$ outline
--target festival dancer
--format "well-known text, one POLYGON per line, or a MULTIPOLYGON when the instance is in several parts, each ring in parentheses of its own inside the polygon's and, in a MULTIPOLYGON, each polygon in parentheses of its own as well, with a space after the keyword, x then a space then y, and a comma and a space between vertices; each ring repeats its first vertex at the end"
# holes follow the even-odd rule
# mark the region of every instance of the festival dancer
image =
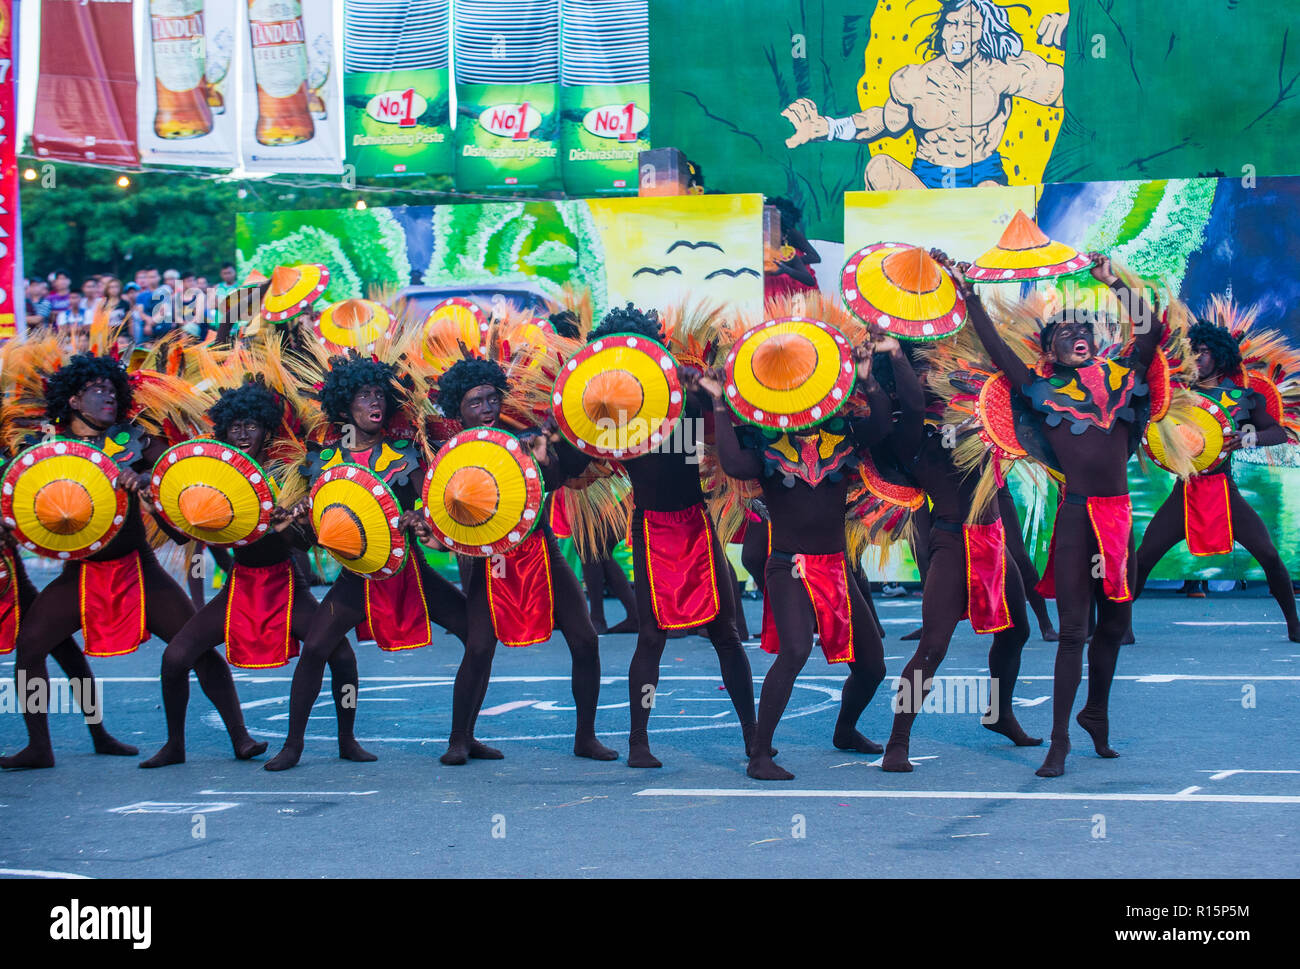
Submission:
MULTIPOLYGON (((600 683, 599 642, 576 576, 558 547, 544 515, 541 528, 503 556, 499 576, 495 564, 489 577, 489 558, 470 557, 467 587, 468 639, 454 688, 452 727, 447 750, 439 760, 448 765, 464 765, 469 758, 473 728, 487 689, 497 641, 513 646, 527 646, 548 640, 556 627, 562 632, 569 647, 572 663, 571 684, 577 712, 574 755, 599 760, 615 760, 618 753, 600 743, 594 730, 600 683)), ((457 361, 438 378, 438 406, 447 418, 458 420, 463 429, 481 427, 509 429, 502 419, 503 399, 512 392, 507 374, 496 361, 469 355, 457 361)), ((525 447, 541 467, 544 486, 553 491, 569 477, 541 431, 520 434, 525 447)), ((561 439, 556 448, 569 448, 561 439)))
MULTIPOLYGON (((233 566, 220 593, 199 610, 168 645, 162 657, 162 689, 169 736, 163 748, 139 766, 150 768, 185 762, 185 717, 189 696, 189 673, 201 656, 225 642, 228 663, 244 669, 282 668, 297 653, 318 608, 303 574, 294 564, 293 549, 310 545, 302 533, 299 514, 279 506, 271 512, 271 527, 263 537, 233 549, 233 566)), ((256 380, 249 375, 241 385, 223 388, 208 412, 215 439, 229 443, 262 464, 269 461, 269 476, 302 450, 294 432, 297 411, 290 397, 266 384, 267 361, 260 360, 256 380)), ((358 744, 353 733, 358 685, 356 656, 344 637, 329 656, 341 758, 360 762, 377 759, 358 744)), ((284 380, 272 381, 284 392, 292 389, 284 380)))
MULTIPOLYGON (((650 750, 648 723, 659 681, 660 663, 669 631, 703 627, 718 656, 723 681, 738 716, 748 757, 756 727, 751 669, 736 628, 734 585, 718 564, 723 553, 705 505, 696 450, 671 444, 638 456, 621 459, 631 482, 634 508, 630 529, 639 625, 637 643, 629 668, 630 733, 628 767, 657 768, 663 765, 650 750)), ((614 308, 587 337, 588 345, 621 333, 664 343, 666 338, 657 311, 643 312, 629 303, 625 308, 614 308)), ((688 331, 716 326, 716 314, 703 313, 688 320, 684 314, 674 319, 674 348, 688 345, 688 331)), ((712 408, 699 392, 686 394, 681 420, 693 428, 712 408)), ((679 375, 694 368, 678 366, 679 375)))
POLYGON ((965 264, 954 265, 942 252, 932 254, 954 272, 967 302, 971 323, 993 361, 1023 398, 1065 480, 1064 498, 1058 510, 1049 563, 1039 591, 1057 597, 1060 629, 1055 675, 1051 744, 1038 776, 1062 776, 1069 749, 1069 719, 1081 676, 1090 607, 1095 598, 1099 619, 1089 645, 1088 699, 1076 719, 1092 738, 1097 755, 1107 759, 1119 756, 1109 745, 1108 701, 1121 640, 1129 625, 1135 574, 1131 511, 1126 466, 1147 424, 1150 407, 1146 375, 1160 345, 1164 327, 1143 298, 1119 278, 1105 255, 1092 253, 1092 276, 1115 293, 1136 335, 1119 358, 1098 356, 1096 325, 1100 314, 1087 309, 1065 309, 1039 325, 1040 374, 1033 369, 1004 341, 964 274, 965 264))
MULTIPOLYGON (((712 397, 717 445, 723 470, 732 477, 760 481, 771 528, 771 549, 765 564, 765 612, 761 647, 778 654, 763 683, 756 736, 747 769, 748 776, 764 780, 791 780, 794 776, 773 761, 772 739, 797 677, 809 657, 816 629, 828 662, 846 662, 849 670, 831 743, 840 750, 879 754, 883 748, 858 732, 856 724, 885 675, 883 646, 873 618, 850 572, 846 551, 845 514, 859 454, 888 433, 891 406, 870 375, 870 352, 864 347, 855 350, 860 389, 867 399, 870 415, 864 418, 835 416, 799 432, 764 434, 758 428, 736 431, 723 396, 724 375, 716 370, 703 377, 688 378, 687 387, 698 386, 712 397)), ((802 315, 835 320, 836 314, 813 298, 802 315)), ((898 354, 897 340, 883 339, 878 349, 898 354)))
MULTIPOLYGON (((978 476, 955 466, 953 441, 946 441, 938 421, 926 421, 927 414, 943 412, 943 400, 932 391, 925 392, 915 370, 904 354, 876 355, 872 363, 880 384, 897 399, 902 417, 883 445, 875 449, 879 465, 918 484, 930 502, 926 534, 927 558, 922 605, 923 620, 919 645, 903 669, 894 703, 895 718, 880 767, 889 772, 912 772, 913 766, 909 759, 910 733, 959 622, 968 617, 976 633, 994 634, 989 656, 992 707, 981 723, 1019 746, 1039 746, 1043 740, 1026 735, 1012 712, 1012 695, 1029 631, 1023 586, 1004 536, 1004 521, 1000 506, 987 502, 972 515, 978 476)), ((914 355, 919 367, 927 356, 945 349, 941 346, 914 355)), ((934 383, 940 372, 926 368, 926 379, 934 383)), ((949 340, 967 339, 970 334, 957 334, 949 340)))
MULTIPOLYGON (((158 563, 149 545, 140 510, 140 496, 147 491, 148 473, 169 442, 157 433, 165 425, 197 431, 202 427, 201 407, 187 385, 153 372, 129 375, 118 360, 88 353, 75 355, 51 374, 42 392, 40 378, 18 391, 9 405, 30 412, 36 400, 43 398, 45 416, 59 435, 91 444, 104 452, 118 467, 118 485, 128 493, 127 512, 121 529, 101 550, 80 561, 73 561, 34 598, 17 638, 17 674, 49 696, 45 657, 80 628, 88 656, 120 655, 133 652, 153 634, 168 643, 195 613, 184 591, 158 563)), ((244 760, 260 751, 244 726, 230 670, 214 652, 195 664, 200 685, 219 711, 234 742, 236 756, 244 760)), ((0 760, 3 768, 42 768, 55 766, 45 710, 24 710, 29 742, 24 750, 0 760)), ((133 747, 113 741, 104 752, 131 755, 139 752, 133 747)), ((16 450, 21 441, 9 441, 9 449, 16 450)))
POLYGON ((1196 390, 1208 397, 1232 418, 1236 428, 1225 436, 1223 462, 1178 482, 1147 526, 1137 552, 1137 576, 1133 597, 1139 597, 1153 568, 1174 545, 1185 539, 1192 555, 1227 554, 1239 542, 1262 566, 1271 592, 1283 612, 1289 640, 1300 643, 1300 630, 1291 578, 1258 513, 1242 498, 1231 472, 1232 453, 1240 449, 1281 444, 1294 439, 1300 405, 1294 383, 1285 378, 1300 372, 1300 354, 1287 347, 1282 336, 1274 331, 1252 333, 1256 312, 1241 310, 1227 299, 1215 298, 1207 317, 1190 326, 1188 334, 1197 369, 1196 390), (1278 383, 1287 384, 1289 401, 1279 389, 1278 383), (1243 366, 1243 349, 1252 358, 1243 366))
MULTIPOLYGON (((326 368, 319 393, 320 413, 311 415, 325 424, 318 430, 325 441, 309 444, 308 459, 298 468, 300 488, 315 480, 329 468, 347 462, 369 468, 391 488, 402 510, 397 530, 406 536, 407 556, 399 572, 384 579, 367 579, 345 568, 340 571, 307 630, 291 686, 289 732, 282 750, 264 766, 275 772, 293 767, 301 757, 308 718, 319 694, 326 663, 343 644, 347 633, 362 624, 381 649, 395 650, 424 647, 432 642, 430 620, 465 643, 467 635, 465 599, 461 591, 425 564, 411 533, 423 529, 422 516, 416 509, 424 472, 418 402, 422 395, 408 369, 398 369, 410 356, 398 346, 381 348, 396 364, 356 354, 313 360, 299 383, 308 387, 323 364, 326 368)), ((472 741, 469 756, 493 756, 499 753, 472 741)), ((370 760, 373 756, 359 749, 340 753, 346 759, 370 760)), ((294 506, 289 485, 280 503, 294 506)))

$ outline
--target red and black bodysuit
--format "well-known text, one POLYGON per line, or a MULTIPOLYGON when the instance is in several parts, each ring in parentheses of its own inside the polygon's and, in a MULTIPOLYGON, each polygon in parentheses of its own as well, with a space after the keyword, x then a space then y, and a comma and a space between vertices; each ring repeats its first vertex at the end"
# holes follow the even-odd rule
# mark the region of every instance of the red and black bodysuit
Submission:
MULTIPOLYGON (((1241 495, 1232 477, 1230 455, 1215 467, 1175 483, 1174 489, 1150 520, 1137 553, 1137 576, 1133 597, 1139 597, 1152 570, 1173 546, 1185 539, 1192 554, 1206 556, 1230 553, 1238 542, 1257 560, 1265 574, 1270 591, 1282 610, 1291 642, 1300 642, 1300 629, 1290 575, 1260 516, 1241 495)), ((1286 429, 1273 418, 1260 394, 1228 378, 1210 388, 1203 384, 1196 388, 1231 416, 1237 429, 1253 427, 1253 446, 1269 446, 1287 442, 1286 429)))
MULTIPOLYGON (((177 583, 158 563, 148 541, 137 497, 131 492, 123 527, 102 550, 78 562, 70 562, 32 601, 17 636, 16 672, 25 677, 30 692, 35 684, 49 696, 45 657, 77 631, 82 630, 86 656, 124 655, 133 652, 153 635, 169 643, 194 614, 193 604, 177 583)), ((148 437, 138 424, 116 424, 97 436, 81 438, 99 448, 120 467, 139 473, 149 472, 168 445, 162 440, 148 437)), ((243 720, 229 667, 211 650, 193 666, 201 687, 221 714, 233 736, 243 732, 243 720)), ((48 767, 54 764, 46 711, 24 710, 30 744, 22 752, 0 759, 0 767, 48 767)), ((187 542, 188 538, 165 527, 172 540, 187 542)), ((134 748, 104 752, 137 753, 134 748)))
MULTIPOLYGON (((360 639, 374 639, 382 650, 400 650, 423 647, 432 643, 431 621, 465 643, 468 636, 464 594, 427 564, 412 535, 406 534, 408 553, 401 570, 386 579, 368 579, 342 568, 305 632, 302 650, 291 686, 289 731, 283 750, 265 766, 269 770, 282 770, 295 765, 301 755, 308 718, 320 691, 325 666, 346 643, 346 635, 355 628, 360 639)), ((425 471, 416 444, 407 438, 386 437, 367 451, 349 451, 338 444, 312 446, 299 472, 312 483, 327 469, 347 462, 369 468, 389 486, 403 511, 416 508, 425 471)), ((374 756, 354 756, 340 748, 343 759, 368 760, 374 756)))
POLYGON ((977 296, 967 296, 970 319, 989 354, 1017 391, 1018 426, 1040 427, 1046 462, 1060 469, 1065 479, 1065 493, 1058 510, 1049 561, 1038 591, 1057 600, 1061 628, 1055 670, 1052 743, 1039 776, 1060 776, 1069 750, 1069 718, 1082 673, 1082 652, 1087 641, 1089 612, 1095 597, 1099 621, 1089 645, 1088 699, 1077 719, 1090 735, 1100 757, 1119 756, 1108 746, 1108 700, 1121 640, 1129 626, 1136 571, 1127 465, 1139 442, 1149 410, 1145 376, 1161 340, 1162 328, 1147 303, 1117 280, 1110 286, 1140 331, 1126 356, 1115 359, 1091 358, 1079 368, 1046 365, 1047 375, 1036 374, 1004 343, 977 296))
POLYGON ((723 400, 714 401, 715 432, 721 468, 732 478, 760 481, 771 526, 771 549, 765 567, 762 649, 778 655, 765 678, 759 708, 757 735, 752 745, 749 774, 760 779, 790 779, 794 776, 776 765, 771 757, 773 733, 787 705, 797 676, 811 653, 814 631, 818 632, 828 663, 845 662, 849 668, 833 737, 836 748, 876 754, 883 749, 860 734, 855 726, 885 675, 883 645, 874 620, 851 576, 846 554, 845 517, 849 494, 861 452, 888 434, 891 409, 888 397, 873 384, 866 392, 872 413, 867 419, 838 416, 800 433, 782 433, 735 427, 723 400))
POLYGON ((881 766, 886 771, 909 772, 913 767, 908 757, 911 729, 959 621, 969 619, 975 632, 994 634, 988 660, 991 682, 991 708, 982 723, 1020 746, 1041 745, 1041 739, 1027 736, 1012 713, 1012 695, 1019 670, 1022 650, 1029 634, 1025 594, 1020 573, 1007 546, 1000 505, 990 504, 977 523, 968 521, 979 476, 959 470, 953 462, 953 448, 945 445, 939 426, 925 421, 927 402, 919 380, 906 359, 891 357, 900 418, 888 438, 872 452, 878 465, 925 490, 931 504, 927 534, 928 564, 924 579, 922 628, 918 648, 903 669, 894 703, 895 717, 881 766))

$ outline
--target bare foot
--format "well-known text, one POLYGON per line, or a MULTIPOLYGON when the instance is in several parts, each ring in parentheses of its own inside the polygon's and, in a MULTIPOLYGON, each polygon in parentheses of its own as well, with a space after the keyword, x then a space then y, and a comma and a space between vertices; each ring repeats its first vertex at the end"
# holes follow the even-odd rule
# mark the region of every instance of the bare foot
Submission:
POLYGON ((7 757, 0 758, 0 768, 7 769, 32 769, 53 768, 55 764, 54 758, 51 748, 35 748, 29 746, 18 753, 7 757))
POLYGON ((790 781, 794 779, 794 775, 777 765, 770 756, 761 754, 751 758, 747 767, 747 775, 753 778, 761 780, 790 781))
POLYGON ((1068 741, 1057 742, 1053 741, 1050 746, 1046 757, 1041 767, 1036 771, 1036 775, 1042 777, 1058 777, 1064 774, 1064 767, 1066 758, 1070 750, 1070 745, 1068 741))
POLYGON ((1090 712, 1085 706, 1076 717, 1076 721, 1088 732, 1094 744, 1095 751, 1099 757, 1108 758, 1115 758, 1120 755, 1108 746, 1108 720, 1106 716, 1090 712))
POLYGON ((504 759, 504 754, 499 750, 489 746, 475 739, 471 738, 468 747, 468 754, 471 759, 476 759, 495 760, 504 759))
POLYGON ((870 740, 856 730, 845 731, 837 728, 833 736, 833 744, 836 749, 866 754, 881 754, 884 750, 883 746, 870 740))
POLYGON ((357 762, 373 762, 378 760, 377 756, 362 748, 354 737, 339 738, 339 755, 341 759, 357 762))
POLYGON ((662 763, 651 754, 648 745, 630 745, 627 763, 629 767, 640 768, 662 768, 662 763))
POLYGON ((889 772, 912 772, 914 768, 909 759, 909 745, 906 743, 890 741, 880 764, 882 769, 889 772))
POLYGON ((1005 736, 1011 740, 1017 746, 1040 746, 1043 742, 1041 737, 1031 737, 1026 733, 1013 715, 1007 712, 993 723, 981 723, 985 728, 1005 736))
POLYGON ((575 756, 588 758, 603 761, 610 761, 618 759, 618 752, 601 744, 594 734, 587 736, 575 736, 574 752, 575 756))
POLYGON ((297 764, 302 753, 302 747, 286 744, 278 754, 264 765, 264 769, 270 771, 281 771, 289 769, 297 764))
POLYGON ((139 754, 138 747, 119 741, 105 731, 93 734, 93 744, 95 753, 104 755, 117 756, 135 756, 139 754))
POLYGON ((141 762, 138 766, 145 769, 154 768, 184 763, 186 758, 183 744, 173 744, 170 740, 152 757, 141 762))

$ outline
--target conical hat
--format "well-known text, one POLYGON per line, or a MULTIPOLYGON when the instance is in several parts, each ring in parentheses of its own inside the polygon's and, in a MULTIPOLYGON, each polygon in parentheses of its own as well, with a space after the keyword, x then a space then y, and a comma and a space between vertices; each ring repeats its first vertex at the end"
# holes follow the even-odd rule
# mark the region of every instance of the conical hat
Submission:
POLYGON ((1143 439, 1145 449, 1155 463, 1171 473, 1176 473, 1166 460, 1163 433, 1177 433, 1184 437, 1193 455, 1192 463, 1194 471, 1199 473, 1215 466, 1225 457, 1223 450, 1226 435, 1236 428, 1230 414, 1208 397, 1196 392, 1189 401, 1195 406, 1190 410, 1187 423, 1168 417, 1159 424, 1149 423, 1143 439))
POLYGON ((292 266, 276 266, 262 305, 262 316, 266 321, 276 323, 282 322, 309 308, 324 292, 329 285, 330 273, 326 266, 318 264, 300 264, 292 266))
POLYGON ((219 441, 202 439, 185 442, 169 449, 156 463, 151 482, 155 504, 165 519, 177 530, 204 544, 216 546, 242 546, 261 538, 268 530, 274 497, 270 483, 259 464, 243 451, 219 441))
POLYGON ((426 317, 423 326, 425 338, 423 352, 427 362, 439 366, 445 366, 460 358, 459 351, 449 358, 441 350, 451 351, 459 341, 472 351, 479 349, 489 326, 489 316, 473 301, 460 297, 451 297, 436 304, 426 317))
POLYGON ((966 275, 968 279, 981 282, 996 282, 1046 278, 1074 273, 1091 265, 1091 258, 1064 244, 1050 240, 1023 211, 1018 210, 1004 231, 997 246, 983 254, 968 268, 966 275))
POLYGON ((425 513, 435 534, 444 545, 461 554, 482 557, 509 551, 523 541, 540 522, 543 494, 541 475, 533 458, 515 436, 500 429, 481 427, 468 429, 450 439, 437 455, 426 476, 423 495, 425 513))
POLYGON ((395 574, 404 564, 408 542, 399 527, 402 512, 399 503, 386 483, 368 468, 353 464, 340 464, 326 470, 317 479, 310 492, 312 522, 319 545, 327 550, 343 567, 366 578, 383 579, 395 574))
POLYGON ((674 359, 664 346, 643 335, 616 334, 599 339, 572 356, 562 369, 552 395, 552 412, 564 436, 577 448, 592 457, 620 459, 636 456, 655 448, 670 435, 683 409, 683 397, 674 359))
POLYGON ((393 321, 388 309, 381 303, 371 300, 358 298, 345 300, 331 305, 322 312, 314 325, 315 333, 319 342, 332 353, 344 353, 351 348, 370 352, 376 341, 388 333, 393 321))
POLYGON ((725 399, 735 414, 748 423, 772 429, 799 430, 824 421, 840 408, 853 389, 856 371, 849 342, 837 329, 821 321, 799 317, 787 317, 770 320, 745 332, 725 360, 725 399))
POLYGON ((68 439, 56 439, 27 448, 14 459, 0 483, 0 516, 25 548, 43 556, 63 560, 81 559, 102 550, 120 530, 128 509, 128 493, 116 487, 119 469, 101 450, 84 442, 68 439))
POLYGON ((955 333, 964 325, 967 315, 964 301, 948 272, 923 249, 903 243, 887 242, 867 246, 857 251, 847 260, 842 276, 842 295, 850 311, 862 321, 901 339, 918 340, 937 340, 955 333))

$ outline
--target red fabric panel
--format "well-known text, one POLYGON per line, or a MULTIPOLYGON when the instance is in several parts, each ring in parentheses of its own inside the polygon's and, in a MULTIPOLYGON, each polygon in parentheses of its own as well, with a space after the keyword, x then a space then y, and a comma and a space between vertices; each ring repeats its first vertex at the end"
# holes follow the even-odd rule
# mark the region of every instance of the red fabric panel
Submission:
POLYGON ((1230 509, 1228 480, 1226 473, 1194 475, 1185 481, 1183 495, 1186 542, 1191 555, 1206 556, 1231 553, 1234 543, 1230 509))
POLYGON ((80 613, 85 655, 90 656, 112 656, 132 653, 150 637, 146 628, 145 593, 139 552, 132 552, 119 558, 105 561, 85 561, 79 564, 80 613))
MULTIPOLYGON (((795 555, 794 566, 812 606, 822 649, 828 663, 853 662, 852 608, 849 593, 846 557, 844 553, 818 555, 802 554, 795 555)), ((774 654, 779 652, 779 638, 769 603, 769 597, 765 595, 760 644, 763 651, 774 654)))
POLYGON ((643 511, 643 533, 652 604, 657 624, 662 629, 690 628, 711 622, 721 610, 713 550, 713 530, 703 503, 687 509, 671 512, 643 511))
POLYGON ((5 574, 0 580, 0 656, 12 652, 15 648, 20 619, 20 607, 18 599, 18 585, 14 561, 8 553, 0 551, 0 570, 5 574))
POLYGON ((1132 513, 1130 496, 1126 494, 1115 496, 1092 496, 1087 498, 1087 510, 1103 560, 1103 586, 1106 597, 1115 602, 1130 602, 1133 597, 1128 584, 1127 570, 1130 540, 1132 529, 1132 513))
POLYGON ((398 573, 383 580, 365 580, 366 619, 358 628, 358 638, 374 639, 382 650, 394 651, 428 646, 431 641, 431 627, 420 572, 411 557, 419 552, 412 550, 398 573))
POLYGON ((549 523, 553 533, 557 539, 572 538, 572 529, 567 514, 567 510, 564 498, 565 493, 564 489, 558 489, 550 494, 549 523))
POLYGON ((293 566, 290 560, 261 568, 235 564, 227 588, 228 595, 225 622, 226 656, 230 665, 250 669, 282 667, 299 654, 300 643, 291 635, 293 604, 293 566))
POLYGON ((997 519, 987 524, 966 524, 963 528, 965 548, 967 598, 967 615, 975 632, 982 634, 993 633, 1009 629, 1013 625, 1005 595, 1006 583, 1006 559, 1005 536, 1002 520, 997 519))
POLYGON ((493 558, 487 561, 487 587, 493 627, 498 640, 508 647, 524 647, 549 640, 554 626, 554 597, 551 579, 549 555, 544 535, 535 531, 520 545, 506 554, 499 570, 493 558))

